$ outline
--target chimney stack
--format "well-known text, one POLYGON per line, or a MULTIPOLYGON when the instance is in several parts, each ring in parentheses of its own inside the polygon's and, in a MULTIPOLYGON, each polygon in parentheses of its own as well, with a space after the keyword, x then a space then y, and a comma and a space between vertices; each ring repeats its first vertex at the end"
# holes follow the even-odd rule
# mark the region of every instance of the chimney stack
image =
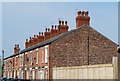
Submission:
POLYGON ((30 37, 29 42, 29 47, 33 45, 33 39, 34 38, 30 37))
POLYGON ((83 25, 86 24, 90 25, 90 17, 88 16, 89 12, 88 11, 84 12, 86 11, 78 11, 77 14, 78 14, 76 18, 76 28, 78 28, 83 25))
POLYGON ((67 32, 69 27, 67 21, 59 21, 59 23, 58 27, 55 25, 56 26, 52 25, 52 29, 46 28, 46 31, 43 33, 44 32, 40 33, 39 31, 39 35, 34 35, 34 37, 30 37, 29 41, 28 39, 26 39, 25 46, 26 48, 30 47, 39 43, 47 40, 58 35, 62 33, 67 32))
POLYGON ((33 45, 37 44, 37 35, 34 35, 33 40, 33 45))
POLYGON ((40 31, 38 37, 37 35, 38 42, 37 43, 43 42, 44 41, 44 37, 43 32, 41 33, 40 31))
POLYGON ((58 35, 58 32, 56 24, 54 28, 54 25, 52 25, 51 33, 51 37, 53 37, 57 35, 58 35))
POLYGON ((45 38, 45 40, 52 38, 51 37, 50 29, 48 28, 46 28, 46 32, 44 32, 45 38))
POLYGON ((69 25, 68 27, 67 22, 66 20, 64 25, 64 21, 59 21, 58 30, 59 30, 59 34, 63 33, 68 31, 69 25), (61 24, 62 22, 62 26, 61 24))
POLYGON ((14 54, 18 53, 20 50, 19 44, 15 44, 14 50, 14 54))
POLYGON ((25 46, 27 49, 29 47, 29 43, 28 39, 26 39, 25 46))

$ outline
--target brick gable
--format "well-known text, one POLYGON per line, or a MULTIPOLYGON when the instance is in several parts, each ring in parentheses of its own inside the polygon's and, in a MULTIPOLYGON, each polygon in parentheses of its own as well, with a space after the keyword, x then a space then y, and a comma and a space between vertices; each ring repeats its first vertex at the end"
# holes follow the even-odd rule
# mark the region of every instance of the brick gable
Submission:
POLYGON ((52 67, 59 67, 76 66, 86 65, 103 64, 111 64, 112 62, 112 57, 117 56, 117 50, 116 52, 117 47, 117 44, 116 44, 98 32, 91 27, 88 26, 88 25, 84 25, 74 31, 69 33, 65 36, 51 43, 50 48, 51 49, 50 54, 50 68, 52 73, 52 67))

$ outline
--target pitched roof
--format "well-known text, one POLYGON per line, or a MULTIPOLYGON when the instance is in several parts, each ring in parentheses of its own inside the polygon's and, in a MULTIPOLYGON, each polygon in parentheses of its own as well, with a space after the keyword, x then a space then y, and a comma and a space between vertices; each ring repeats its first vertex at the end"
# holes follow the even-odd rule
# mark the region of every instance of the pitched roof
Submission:
POLYGON ((35 45, 28 48, 24 49, 20 51, 20 54, 27 52, 31 50, 33 50, 40 47, 47 45, 56 40, 57 40, 62 37, 75 30, 75 29, 61 34, 52 38, 47 40, 35 45))
MULTIPOLYGON (((15 56, 21 54, 25 53, 26 52, 30 51, 43 46, 50 44, 55 41, 61 38, 62 37, 66 36, 68 34, 77 30, 77 29, 72 29, 74 30, 71 30, 67 32, 63 33, 52 38, 37 44, 28 48, 26 48, 22 50, 18 53, 14 55, 12 55, 8 57, 7 56, 4 60, 15 56)), ((82 25, 81 27, 77 28, 80 29, 84 27, 89 27, 93 29, 94 30, 92 27, 86 24, 82 25)), ((98 32, 100 34, 106 38, 117 46, 117 44, 106 37, 105 36, 98 32)), ((95 31, 97 32, 96 29, 95 31)))
POLYGON ((15 56, 29 51, 32 50, 33 50, 40 47, 47 45, 54 41, 59 39, 59 38, 63 37, 69 33, 70 33, 76 30, 77 29, 72 29, 74 30, 71 30, 67 32, 63 33, 52 38, 37 44, 28 48, 26 48, 22 50, 17 54, 13 55, 10 56, 5 58, 4 60, 15 56))

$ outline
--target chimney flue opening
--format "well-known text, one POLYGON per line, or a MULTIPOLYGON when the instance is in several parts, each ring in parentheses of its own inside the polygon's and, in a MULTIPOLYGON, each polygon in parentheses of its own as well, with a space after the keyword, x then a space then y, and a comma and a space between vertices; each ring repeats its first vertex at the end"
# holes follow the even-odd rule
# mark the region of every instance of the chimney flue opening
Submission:
POLYGON ((88 16, 89 12, 87 10, 85 13, 85 16, 88 16))
POLYGON ((50 29, 48 27, 48 32, 50 32, 50 29))
POLYGON ((64 21, 62 21, 62 25, 64 25, 64 21))
POLYGON ((33 37, 30 37, 30 41, 32 38, 33 37))
POLYGON ((82 11, 82 16, 86 15, 85 14, 85 11, 82 11))
POLYGON ((47 33, 47 29, 46 27, 46 31, 47 33))
POLYGON ((56 24, 55 26, 55 30, 57 28, 56 24))
POLYGON ((65 25, 67 25, 67 21, 65 21, 65 25))
POLYGON ((59 19, 59 25, 61 25, 61 21, 59 19))
POLYGON ((17 46, 15 43, 15 48, 17 46))
POLYGON ((54 28, 53 24, 52 26, 52 30, 54 28))
POLYGON ((42 31, 42 35, 43 37, 43 33, 42 31))
POLYGON ((81 11, 78 11, 77 14, 80 15, 81 13, 81 11))
POLYGON ((19 44, 17 44, 18 49, 19 48, 19 44))
POLYGON ((41 34, 41 32, 39 32, 39 37, 41 34))

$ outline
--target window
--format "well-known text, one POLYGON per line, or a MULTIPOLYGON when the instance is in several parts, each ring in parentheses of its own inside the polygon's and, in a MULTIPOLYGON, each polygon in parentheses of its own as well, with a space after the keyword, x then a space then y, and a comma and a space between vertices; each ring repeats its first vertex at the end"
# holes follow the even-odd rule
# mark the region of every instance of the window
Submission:
POLYGON ((32 79, 35 79, 35 70, 32 70, 32 79))
POLYGON ((48 69, 46 69, 46 80, 48 80, 48 69))
POLYGON ((24 58, 25 65, 26 67, 27 55, 27 51, 25 54, 25 60, 24 58))
POLYGON ((45 46, 45 63, 48 63, 48 55, 49 53, 48 46, 45 46))
MULTIPOLYGON (((22 64, 22 55, 20 55, 20 67, 22 64)), ((17 61, 17 58, 16 59, 17 61)), ((16 62, 16 64, 17 64, 17 63, 16 62)))
POLYGON ((38 64, 38 49, 36 49, 36 64, 38 64))
POLYGON ((42 69, 42 77, 40 78, 44 79, 44 69, 42 69))
POLYGON ((21 59, 22 66, 23 66, 24 56, 24 54, 22 54, 21 59))
POLYGON ((29 79, 29 71, 27 69, 27 79, 29 79))
POLYGON ((17 55, 15 58, 15 64, 17 67, 17 55))
POLYGON ((30 65, 32 65, 32 51, 30 51, 30 65))
POLYGON ((30 79, 33 79, 33 74, 31 70, 30 73, 30 79))
POLYGON ((44 47, 42 50, 42 63, 44 63, 44 47))
POLYGON ((22 69, 21 77, 23 80, 24 77, 24 73, 22 69))
POLYGON ((42 71, 39 70, 38 73, 38 78, 36 79, 42 79, 42 71))

